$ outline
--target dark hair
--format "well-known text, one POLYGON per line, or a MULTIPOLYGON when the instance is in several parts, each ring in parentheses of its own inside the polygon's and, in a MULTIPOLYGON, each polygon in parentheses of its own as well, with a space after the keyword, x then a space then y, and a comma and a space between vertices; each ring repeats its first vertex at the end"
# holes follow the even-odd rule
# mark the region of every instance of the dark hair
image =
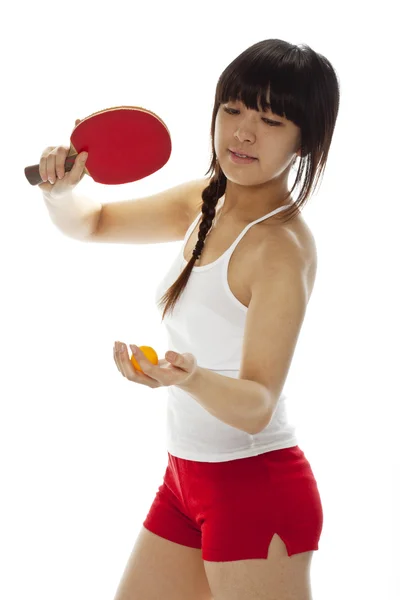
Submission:
POLYGON ((305 174, 303 185, 297 199, 293 204, 276 216, 279 220, 287 211, 287 221, 292 218, 306 202, 314 191, 325 167, 338 113, 340 92, 338 78, 330 62, 323 56, 313 50, 306 44, 294 45, 279 39, 268 39, 257 43, 247 49, 229 64, 219 78, 216 89, 211 128, 212 158, 207 174, 211 173, 209 185, 202 192, 202 218, 199 229, 198 241, 193 251, 193 256, 177 279, 164 294, 157 306, 165 306, 162 321, 168 312, 172 313, 175 305, 185 288, 193 267, 201 254, 206 236, 214 219, 216 205, 225 192, 227 179, 220 167, 215 150, 214 139, 216 118, 220 104, 233 100, 240 100, 249 108, 257 111, 260 100, 263 112, 267 109, 265 92, 269 87, 271 109, 273 113, 287 118, 301 129, 301 153, 299 166, 294 185, 286 197, 290 196, 305 174))

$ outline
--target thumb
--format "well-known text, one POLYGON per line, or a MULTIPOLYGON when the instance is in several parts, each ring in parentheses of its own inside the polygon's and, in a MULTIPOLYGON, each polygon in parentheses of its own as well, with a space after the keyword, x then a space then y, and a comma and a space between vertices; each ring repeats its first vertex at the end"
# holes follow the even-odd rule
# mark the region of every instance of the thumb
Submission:
POLYGON ((166 358, 169 362, 177 364, 178 359, 180 355, 177 354, 177 353, 170 351, 168 351, 165 356, 166 358))
POLYGON ((178 354, 174 352, 168 351, 165 356, 168 361, 172 364, 185 370, 190 371, 194 369, 197 365, 197 360, 193 354, 189 353, 178 354))
POLYGON ((78 169, 78 171, 82 171, 84 168, 88 155, 88 153, 86 152, 83 152, 79 153, 75 161, 74 167, 76 165, 78 169))
POLYGON ((85 165, 88 154, 86 151, 79 153, 74 162, 72 169, 71 168, 72 181, 80 182, 83 177, 84 177, 85 173, 85 165))

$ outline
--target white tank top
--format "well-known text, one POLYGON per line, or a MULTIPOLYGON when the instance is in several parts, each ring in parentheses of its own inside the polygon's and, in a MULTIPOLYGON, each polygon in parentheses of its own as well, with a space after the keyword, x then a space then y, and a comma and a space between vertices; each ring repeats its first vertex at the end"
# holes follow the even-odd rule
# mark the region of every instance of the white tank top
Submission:
MULTIPOLYGON (((248 224, 228 249, 216 261, 203 266, 193 267, 187 285, 175 306, 173 314, 167 314, 162 323, 166 328, 168 340, 168 349, 179 353, 190 352, 196 357, 198 366, 209 369, 227 377, 238 378, 240 367, 247 308, 234 296, 229 287, 227 275, 229 261, 238 243, 252 226, 278 213, 290 205, 280 207, 248 224)), ((285 405, 286 396, 282 393, 269 425, 260 433, 252 435, 227 424, 212 415, 199 404, 191 395, 175 386, 168 386, 167 391, 167 424, 166 435, 168 452, 174 456, 190 460, 208 462, 220 462, 258 455, 266 452, 298 445, 294 427, 288 423, 285 405)), ((168 271, 156 288, 155 299, 157 303, 166 291, 178 277, 188 262, 184 259, 184 247, 202 215, 201 211, 188 230, 178 254, 168 271)), ((161 314, 163 309, 157 306, 161 314)))

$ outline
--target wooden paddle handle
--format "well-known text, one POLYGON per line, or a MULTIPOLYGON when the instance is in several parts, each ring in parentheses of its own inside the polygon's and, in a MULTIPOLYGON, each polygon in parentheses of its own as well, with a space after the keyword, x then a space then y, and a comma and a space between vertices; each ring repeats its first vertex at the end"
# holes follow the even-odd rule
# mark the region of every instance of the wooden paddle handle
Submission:
MULTIPOLYGON (((24 169, 26 178, 31 185, 37 185, 43 183, 43 181, 40 175, 39 168, 39 164, 28 166, 24 169)), ((78 155, 79 154, 74 154, 67 157, 64 166, 65 172, 69 172, 72 168, 78 155)))

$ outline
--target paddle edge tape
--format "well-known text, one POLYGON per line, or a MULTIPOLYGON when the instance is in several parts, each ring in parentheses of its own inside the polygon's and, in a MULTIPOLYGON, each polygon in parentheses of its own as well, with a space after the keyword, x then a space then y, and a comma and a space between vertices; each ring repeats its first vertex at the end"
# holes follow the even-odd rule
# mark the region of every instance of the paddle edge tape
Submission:
POLYGON ((103 109, 95 112, 82 119, 79 123, 75 126, 73 131, 81 125, 85 121, 96 115, 112 111, 119 110, 138 110, 144 112, 153 116, 164 126, 168 133, 171 138, 170 131, 165 123, 157 114, 150 110, 144 108, 140 106, 118 106, 116 107, 112 107, 103 109))

